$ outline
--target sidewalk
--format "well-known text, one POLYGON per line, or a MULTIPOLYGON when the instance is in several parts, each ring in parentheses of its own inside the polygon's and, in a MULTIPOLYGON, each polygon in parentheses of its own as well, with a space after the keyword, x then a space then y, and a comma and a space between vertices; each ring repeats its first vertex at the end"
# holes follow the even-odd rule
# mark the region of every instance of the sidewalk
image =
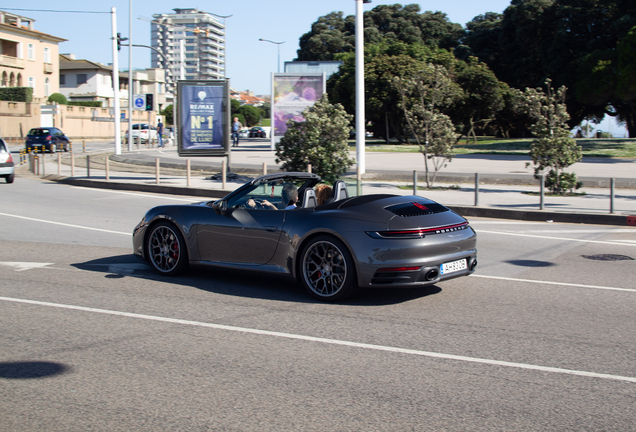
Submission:
MULTIPOLYGON (((438 176, 435 185, 443 189, 418 190, 418 194, 446 205, 463 215, 545 221, 590 223, 620 225, 636 225, 636 178, 630 178, 636 171, 636 161, 629 159, 590 158, 573 166, 569 171, 575 171, 584 182, 598 187, 584 187, 580 191, 586 195, 558 197, 545 196, 544 210, 540 210, 539 186, 532 176, 532 168, 525 168, 526 157, 483 155, 457 156, 438 176), (614 214, 609 214, 611 205, 608 172, 616 176, 614 214), (480 184, 477 197, 475 189, 475 167, 480 171, 480 184), (633 185, 633 189, 621 187, 633 185)), ((227 181, 224 189, 221 180, 209 180, 211 174, 220 172, 222 158, 180 158, 175 147, 136 150, 109 157, 109 180, 106 176, 103 152, 91 154, 90 178, 87 174, 85 153, 76 153, 75 175, 71 177, 70 156, 64 153, 59 175, 56 155, 45 155, 45 177, 49 180, 84 186, 195 196, 219 199, 245 182, 227 181), (188 187, 185 171, 186 159, 191 161, 192 176, 188 187), (157 181, 155 169, 156 158, 160 158, 160 173, 157 181)), ((358 187, 353 172, 347 173, 350 195, 357 195, 359 187, 362 194, 386 193, 404 195, 412 195, 413 173, 411 168, 418 170, 418 186, 425 187, 422 155, 418 153, 384 153, 366 152, 367 171, 358 187)), ((261 174, 265 163, 268 173, 278 172, 274 151, 269 150, 269 143, 247 143, 231 152, 231 170, 255 177, 261 174)), ((27 173, 29 168, 23 165, 15 171, 20 175, 27 173)))

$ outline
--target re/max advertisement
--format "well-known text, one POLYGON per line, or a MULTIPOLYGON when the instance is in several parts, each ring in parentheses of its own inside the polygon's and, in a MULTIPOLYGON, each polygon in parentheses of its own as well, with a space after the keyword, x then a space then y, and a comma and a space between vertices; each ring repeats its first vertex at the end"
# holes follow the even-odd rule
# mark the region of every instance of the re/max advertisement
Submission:
POLYGON ((223 156, 228 154, 230 141, 229 130, 229 84, 225 79, 216 81, 179 81, 177 85, 177 113, 178 151, 180 156, 223 156))

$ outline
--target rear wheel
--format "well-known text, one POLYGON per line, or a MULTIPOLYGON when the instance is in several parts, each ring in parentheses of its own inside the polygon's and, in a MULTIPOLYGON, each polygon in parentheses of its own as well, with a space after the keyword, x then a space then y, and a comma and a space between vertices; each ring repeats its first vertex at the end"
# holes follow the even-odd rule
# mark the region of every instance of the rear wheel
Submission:
POLYGON ((6 178, 5 179, 6 183, 13 183, 14 181, 14 173, 13 173, 8 175, 4 177, 6 178))
POLYGON ((166 222, 161 222, 152 227, 146 241, 146 251, 148 260, 153 268, 160 273, 169 276, 174 276, 182 273, 188 268, 188 256, 184 238, 176 227, 172 223, 166 222))
POLYGON ((357 280, 351 254, 343 243, 337 239, 330 236, 322 235, 311 240, 302 250, 299 277, 304 288, 314 297, 323 301, 336 301, 348 298, 357 291, 357 280))

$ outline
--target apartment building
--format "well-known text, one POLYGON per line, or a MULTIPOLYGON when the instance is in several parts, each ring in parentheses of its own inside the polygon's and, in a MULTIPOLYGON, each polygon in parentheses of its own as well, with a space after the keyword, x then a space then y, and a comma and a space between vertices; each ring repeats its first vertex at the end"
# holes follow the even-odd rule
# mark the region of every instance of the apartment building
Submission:
POLYGON ((152 47, 160 51, 161 55, 153 51, 151 55, 151 67, 167 70, 166 80, 170 91, 174 89, 173 85, 183 74, 183 78, 189 80, 213 80, 225 78, 225 25, 220 18, 212 14, 192 8, 186 9, 173 9, 174 13, 166 14, 154 14, 151 26, 151 41, 152 47))
POLYGON ((58 92, 59 82, 59 69, 58 44, 67 40, 34 30, 34 20, 26 17, 0 10, 0 87, 32 87, 34 100, 44 102, 53 93, 58 92))

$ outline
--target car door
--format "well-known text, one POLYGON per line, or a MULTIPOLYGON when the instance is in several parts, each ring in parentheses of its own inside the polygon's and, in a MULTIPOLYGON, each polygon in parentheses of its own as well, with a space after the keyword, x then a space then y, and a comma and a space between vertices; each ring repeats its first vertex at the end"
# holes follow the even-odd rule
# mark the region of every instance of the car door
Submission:
POLYGON ((220 213, 209 207, 200 218, 197 227, 198 246, 201 260, 214 262, 237 263, 247 265, 259 265, 266 264, 272 257, 278 245, 284 221, 286 211, 242 208, 230 208, 220 213))

